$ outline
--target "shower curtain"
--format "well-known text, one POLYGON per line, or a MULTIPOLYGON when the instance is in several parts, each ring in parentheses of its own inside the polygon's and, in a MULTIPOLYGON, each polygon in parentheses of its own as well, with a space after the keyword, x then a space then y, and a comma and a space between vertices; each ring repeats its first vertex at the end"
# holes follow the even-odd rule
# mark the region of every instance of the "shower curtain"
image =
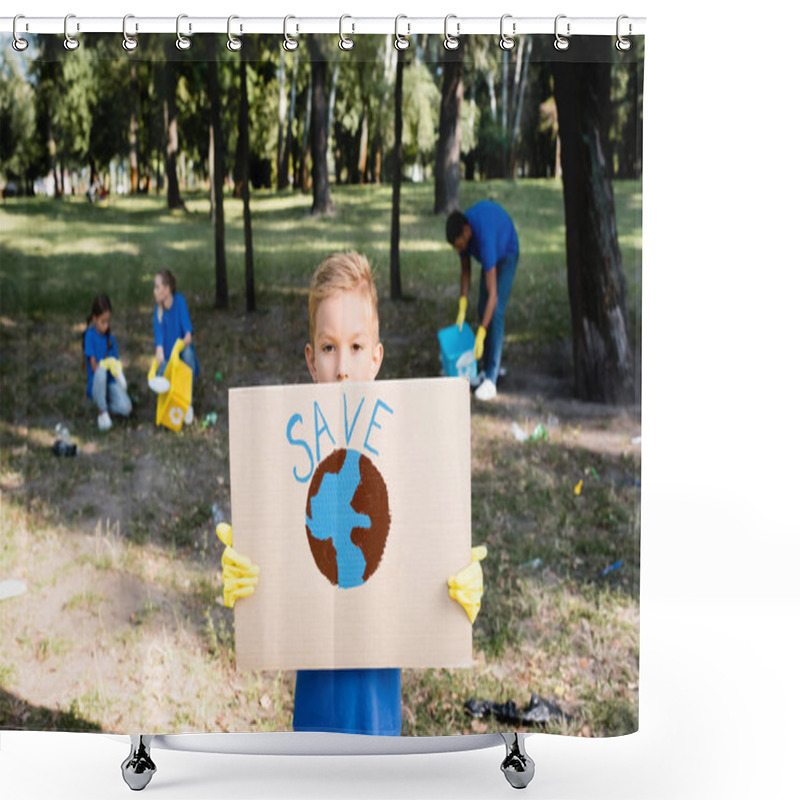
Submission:
MULTIPOLYGON (((292 648, 320 652, 285 587, 265 578, 274 563, 261 557, 255 590, 225 605, 218 524, 232 522, 237 547, 237 494, 245 484, 233 475, 233 396, 257 387, 261 398, 311 391, 308 289, 317 267, 332 253, 358 252, 369 264, 376 289, 382 359, 376 385, 432 387, 412 408, 429 410, 443 467, 420 460, 422 481, 464 514, 460 549, 434 589, 436 610, 421 603, 423 571, 410 560, 370 612, 388 621, 416 603, 416 624, 458 625, 466 659, 435 655, 387 621, 376 635, 359 635, 353 662, 366 671, 397 667, 397 730, 404 737, 516 730, 594 737, 629 734, 638 728, 641 334, 642 107, 644 38, 569 33, 533 34, 461 34, 454 19, 441 34, 408 34, 400 19, 395 34, 358 34, 344 18, 337 33, 242 34, 230 19, 228 36, 176 27, 176 35, 138 33, 132 18, 121 33, 24 34, 26 49, 4 33, 0 58, 0 297, 2 493, 0 729, 167 733, 292 731, 298 675, 343 663, 324 655, 310 663, 292 648), (241 663, 243 613, 251 627, 272 614, 286 633, 286 655, 241 663), (164 346, 179 338, 192 353, 188 394, 162 417, 153 371, 168 363, 174 387, 184 358, 164 346), (438 334, 451 328, 468 335, 466 375, 460 376, 438 334), (437 389, 449 379, 459 386, 464 421, 448 439, 444 431, 456 409, 437 389), (445 471, 457 460, 467 490, 454 501, 445 471), (392 663, 376 655, 378 638, 394 651, 392 663), (245 609, 270 590, 255 619, 245 609), (407 642, 429 658, 403 659, 407 642)), ((342 430, 357 457, 368 457, 391 418, 399 443, 411 441, 415 429, 374 403, 363 411, 364 436, 350 440, 356 417, 345 417, 342 430)), ((353 596, 382 580, 381 569, 344 587, 314 568, 309 517, 298 516, 296 559, 330 596, 353 596)), ((340 436, 315 415, 313 398, 305 418, 312 466, 323 462, 340 436)), ((391 518, 437 513, 437 502, 411 493, 391 518)), ((276 448, 258 456, 269 470, 299 468, 276 448)), ((256 449, 254 424, 236 429, 237 454, 256 449)), ((271 505, 259 516, 265 550, 272 553, 271 505)), ((388 535, 384 559, 405 535, 400 522, 388 535)), ((428 541, 449 553, 433 528, 428 541)))

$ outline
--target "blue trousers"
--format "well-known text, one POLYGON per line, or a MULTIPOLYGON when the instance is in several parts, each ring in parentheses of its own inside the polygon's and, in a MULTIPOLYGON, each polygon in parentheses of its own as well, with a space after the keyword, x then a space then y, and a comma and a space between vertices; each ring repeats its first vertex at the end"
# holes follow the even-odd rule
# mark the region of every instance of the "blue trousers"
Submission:
MULTIPOLYGON (((496 266, 497 303, 490 322, 485 341, 482 365, 486 378, 496 384, 501 362, 505 320, 505 311, 516 271, 519 255, 515 253, 500 260, 496 266)), ((485 274, 482 269, 481 274, 478 307, 478 319, 482 320, 488 299, 488 291, 486 287, 485 274)))
POLYGON ((101 412, 109 412, 126 417, 130 415, 132 408, 131 401, 126 391, 122 389, 118 381, 109 381, 108 372, 104 367, 98 366, 94 374, 92 385, 92 398, 101 412))

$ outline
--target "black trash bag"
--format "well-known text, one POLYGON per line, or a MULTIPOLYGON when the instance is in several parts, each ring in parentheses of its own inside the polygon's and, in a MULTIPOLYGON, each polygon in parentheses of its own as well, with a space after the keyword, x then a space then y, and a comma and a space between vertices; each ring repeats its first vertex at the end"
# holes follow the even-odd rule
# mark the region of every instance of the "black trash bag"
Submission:
POLYGON ((518 725, 544 725, 553 719, 564 719, 569 721, 573 718, 564 712, 555 704, 545 700, 532 693, 528 707, 520 711, 513 699, 501 704, 493 701, 469 699, 465 704, 465 709, 471 716, 480 719, 491 715, 500 722, 518 725))

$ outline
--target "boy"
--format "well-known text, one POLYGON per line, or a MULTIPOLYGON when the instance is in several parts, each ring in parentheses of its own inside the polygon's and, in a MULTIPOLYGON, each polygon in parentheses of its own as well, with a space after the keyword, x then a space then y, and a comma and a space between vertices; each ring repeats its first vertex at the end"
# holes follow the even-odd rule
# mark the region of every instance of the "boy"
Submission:
MULTIPOLYGON (((366 258, 354 252, 331 254, 318 268, 312 280, 309 296, 309 324, 310 340, 305 347, 305 356, 314 383, 375 380, 381 366, 384 352, 380 341, 377 296, 369 264, 366 258)), ((297 671, 293 725, 295 731, 321 731, 381 735, 400 735, 401 725, 400 668, 376 669, 303 670, 297 671)), ((252 594, 257 580, 257 569, 232 549, 229 526, 221 526, 220 537, 228 546, 223 557, 223 574, 226 605, 233 606, 236 599, 252 594)), ((449 581, 451 597, 463 604, 473 622, 479 606, 479 598, 471 604, 460 589, 480 571, 479 559, 485 554, 485 550, 473 557, 468 576, 461 573, 449 581)))
POLYGON ((461 257, 461 293, 456 324, 460 327, 465 319, 471 276, 471 255, 482 265, 478 306, 479 327, 476 335, 475 356, 479 361, 484 354, 485 339, 484 378, 475 391, 475 397, 482 401, 492 400, 497 394, 496 387, 502 352, 505 311, 515 274, 519 255, 519 245, 517 233, 511 218, 501 206, 493 201, 482 200, 463 212, 453 211, 446 221, 446 238, 461 257))

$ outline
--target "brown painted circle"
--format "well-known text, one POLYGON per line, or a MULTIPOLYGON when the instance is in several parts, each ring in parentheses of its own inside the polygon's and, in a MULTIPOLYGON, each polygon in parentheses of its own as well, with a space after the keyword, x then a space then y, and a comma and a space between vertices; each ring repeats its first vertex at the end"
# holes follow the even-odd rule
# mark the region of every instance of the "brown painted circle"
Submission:
MULTIPOLYGON (((359 470, 361 479, 350 505, 355 512, 369 517, 372 523, 371 528, 353 528, 351 540, 362 552, 367 563, 362 578, 365 583, 377 570, 383 556, 391 522, 387 488, 380 472, 366 454, 359 453, 359 470)), ((335 549, 331 539, 321 541, 314 538, 306 524, 306 534, 313 558, 320 572, 334 585, 338 585, 338 572, 335 549)), ((340 447, 320 462, 313 474, 307 497, 305 512, 307 518, 311 518, 311 501, 316 495, 326 474, 339 474, 348 451, 340 447)))

